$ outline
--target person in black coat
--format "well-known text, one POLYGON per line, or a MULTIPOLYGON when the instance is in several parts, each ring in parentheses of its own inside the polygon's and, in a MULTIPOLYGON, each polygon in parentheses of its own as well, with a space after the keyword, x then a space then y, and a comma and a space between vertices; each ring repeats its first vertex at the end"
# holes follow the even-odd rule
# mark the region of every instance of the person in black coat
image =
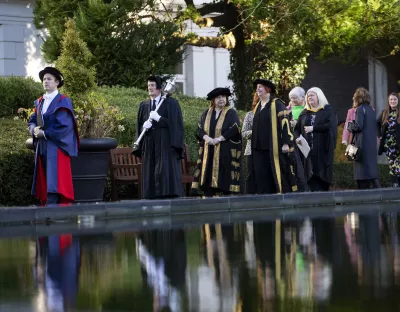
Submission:
POLYGON ((353 97, 354 105, 352 106, 356 108, 356 118, 354 122, 349 122, 348 129, 353 135, 354 144, 361 149, 361 158, 353 162, 354 168, 354 179, 357 181, 358 189, 366 189, 371 187, 376 188, 380 187, 378 176, 377 154, 376 137, 376 126, 375 122, 376 114, 374 110, 370 105, 370 93, 364 88, 358 88, 353 97))
POLYGON ((301 156, 303 162, 305 174, 310 191, 328 191, 333 179, 333 170, 334 150, 336 146, 337 128, 337 118, 331 105, 329 105, 325 96, 321 89, 314 87, 309 89, 306 95, 306 104, 304 110, 301 112, 294 130, 297 144, 301 144, 300 134, 306 139, 310 147, 310 153, 306 159, 302 153, 301 156))
POLYGON ((293 154, 294 137, 291 131, 288 117, 289 112, 285 110, 286 106, 282 100, 275 96, 276 87, 271 81, 264 79, 257 79, 252 83, 260 100, 253 110, 254 115, 251 138, 251 152, 253 160, 253 167, 255 186, 255 193, 260 194, 267 194, 293 192, 298 190, 294 173, 295 171, 294 167, 295 161, 293 154))
POLYGON ((385 152, 389 165, 390 174, 392 179, 392 186, 397 188, 400 184, 400 126, 399 128, 400 120, 400 113, 398 108, 399 98, 396 93, 391 93, 388 98, 388 105, 381 113, 377 120, 378 135, 380 139, 378 154, 381 155, 385 152))
POLYGON ((184 135, 183 119, 180 106, 177 100, 169 96, 162 102, 162 78, 159 76, 148 76, 148 91, 150 98, 140 103, 137 117, 135 142, 144 128, 148 130, 141 141, 138 148, 133 151, 133 155, 142 159, 142 196, 144 199, 167 198, 179 197, 183 195, 183 190, 180 161, 183 157, 184 135))

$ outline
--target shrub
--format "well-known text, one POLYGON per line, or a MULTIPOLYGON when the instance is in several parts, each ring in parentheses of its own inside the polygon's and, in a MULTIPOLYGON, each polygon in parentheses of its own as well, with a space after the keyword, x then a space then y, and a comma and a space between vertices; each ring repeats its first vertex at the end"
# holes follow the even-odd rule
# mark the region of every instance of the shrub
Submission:
POLYGON ((111 105, 103 98, 96 93, 95 80, 95 68, 91 63, 93 57, 86 44, 80 37, 73 20, 68 20, 66 24, 66 28, 62 42, 62 51, 60 56, 57 61, 57 67, 63 73, 65 81, 64 87, 66 94, 72 98, 80 137, 85 138, 95 138, 113 136, 117 132, 119 124, 122 118, 117 107, 111 105))
POLYGON ((11 116, 15 115, 20 107, 25 108, 31 108, 33 105, 33 101, 38 98, 43 94, 43 88, 41 83, 35 81, 31 78, 27 78, 12 76, 8 77, 0 77, 0 117, 11 116))
POLYGON ((31 189, 34 166, 34 157, 33 152, 27 149, 24 144, 26 140, 30 136, 27 130, 26 123, 20 120, 2 119, 0 121, 1 126, 0 130, 2 134, 0 138, 0 206, 27 205, 33 204, 34 200, 31 195, 31 189))

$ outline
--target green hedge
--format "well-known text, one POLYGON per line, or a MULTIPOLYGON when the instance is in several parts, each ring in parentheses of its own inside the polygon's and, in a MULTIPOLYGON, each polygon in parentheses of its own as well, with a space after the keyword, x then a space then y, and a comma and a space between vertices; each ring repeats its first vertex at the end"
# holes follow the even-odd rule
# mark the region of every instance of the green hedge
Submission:
MULTIPOLYGON (((123 125, 124 125, 126 131, 121 132, 117 138, 120 146, 132 146, 133 144, 136 130, 136 122, 138 107, 142 101, 148 98, 148 94, 146 91, 135 88, 102 87, 100 90, 101 95, 107 99, 110 103, 119 107, 124 117, 123 125)), ((198 121, 203 111, 209 106, 209 102, 204 99, 177 94, 173 96, 179 101, 184 119, 185 135, 185 143, 189 145, 192 158, 197 154, 195 132, 198 121)))
POLYGON ((19 107, 28 108, 33 108, 33 101, 39 97, 43 94, 43 88, 41 83, 35 81, 31 78, 26 78, 20 77, 13 76, 9 77, 0 77, 0 117, 9 116, 15 115, 19 107))
POLYGON ((31 189, 34 165, 34 157, 33 152, 26 149, 24 144, 29 135, 27 128, 26 123, 20 120, 4 119, 0 119, 0 131, 1 135, 0 140, 0 206, 29 205, 34 203, 33 199, 30 193, 31 189))

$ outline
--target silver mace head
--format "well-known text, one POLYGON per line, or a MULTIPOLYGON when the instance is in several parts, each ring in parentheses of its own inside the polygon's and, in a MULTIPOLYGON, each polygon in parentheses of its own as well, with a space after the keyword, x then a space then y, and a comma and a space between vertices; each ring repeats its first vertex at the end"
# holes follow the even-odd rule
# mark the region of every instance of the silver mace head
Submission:
POLYGON ((166 80, 166 85, 164 87, 163 92, 169 95, 173 94, 177 89, 178 88, 175 82, 177 78, 176 76, 173 76, 166 80))

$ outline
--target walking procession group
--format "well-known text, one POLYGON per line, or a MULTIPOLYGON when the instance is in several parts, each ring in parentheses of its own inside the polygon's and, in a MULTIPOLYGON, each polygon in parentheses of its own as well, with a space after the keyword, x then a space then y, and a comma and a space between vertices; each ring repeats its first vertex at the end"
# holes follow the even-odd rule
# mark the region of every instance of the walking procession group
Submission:
MULTIPOLYGON (((276 94, 276 88, 273 82, 260 78, 253 81, 254 96, 251 110, 246 115, 242 124, 237 112, 228 102, 232 92, 227 88, 216 88, 207 94, 209 106, 199 117, 196 133, 198 144, 198 158, 191 190, 193 196, 207 196, 245 194, 270 194, 303 191, 328 191, 332 184, 334 153, 336 142, 338 121, 333 109, 321 89, 314 87, 305 92, 301 87, 294 88, 289 94, 290 102, 287 106, 276 94)), ((74 198, 70 158, 78 155, 79 137, 72 102, 67 96, 60 94, 58 90, 64 83, 63 74, 53 67, 47 67, 38 73, 46 93, 35 102, 35 112, 29 117, 28 126, 33 137, 36 154, 32 194, 48 205, 73 202, 74 198)), ((184 151, 184 123, 179 102, 170 96, 163 96, 162 88, 163 80, 159 75, 148 76, 147 87, 150 98, 140 103, 137 117, 135 142, 139 142, 133 152, 142 162, 142 198, 149 199, 182 197, 183 193, 180 162, 184 151), (144 128, 145 132, 142 141, 138 139, 144 128)), ((387 107, 376 121, 375 112, 370 105, 370 97, 367 89, 359 88, 354 94, 352 107, 349 111, 342 143, 348 145, 348 150, 354 160, 354 176, 360 188, 379 187, 377 163, 377 135, 380 140, 379 153, 386 153, 394 186, 398 186, 400 181, 400 116, 398 108, 398 97, 396 93, 390 94, 387 107)))

